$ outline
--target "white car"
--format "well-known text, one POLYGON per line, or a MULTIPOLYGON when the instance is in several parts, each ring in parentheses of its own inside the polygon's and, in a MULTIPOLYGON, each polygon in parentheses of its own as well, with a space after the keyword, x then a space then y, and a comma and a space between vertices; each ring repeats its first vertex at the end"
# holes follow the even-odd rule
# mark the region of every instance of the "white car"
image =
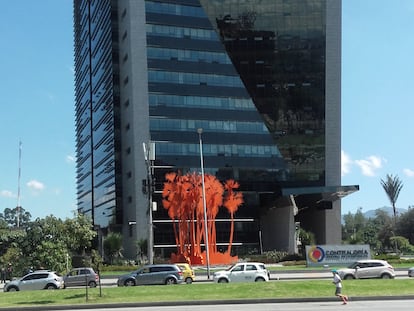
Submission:
POLYGON ((225 270, 215 272, 213 275, 213 280, 218 283, 239 282, 250 282, 269 281, 270 277, 270 274, 266 268, 264 263, 252 262, 247 262, 243 263, 238 263, 232 266, 225 270))
POLYGON ((414 267, 410 267, 412 268, 409 268, 408 273, 408 277, 414 277, 414 267))
POLYGON ((5 284, 3 290, 4 292, 19 291, 26 290, 59 289, 64 287, 64 283, 63 278, 56 274, 55 272, 43 270, 39 270, 28 274, 21 278, 13 280, 5 284))
POLYGON ((395 278, 395 273, 394 269, 387 261, 383 260, 361 260, 353 263, 347 268, 338 270, 339 275, 343 280, 350 279, 380 278, 387 279, 395 278))

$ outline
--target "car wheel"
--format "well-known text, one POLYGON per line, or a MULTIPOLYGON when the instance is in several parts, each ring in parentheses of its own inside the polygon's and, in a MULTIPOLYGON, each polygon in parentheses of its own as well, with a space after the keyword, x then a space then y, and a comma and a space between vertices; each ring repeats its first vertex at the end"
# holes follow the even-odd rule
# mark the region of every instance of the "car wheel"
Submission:
POLYGON ((88 282, 90 283, 88 284, 90 288, 95 288, 97 285, 95 281, 90 281, 92 282, 88 282))
POLYGON ((173 278, 167 278, 165 282, 166 285, 169 285, 176 284, 176 280, 173 278))
POLYGON ((345 275, 344 278, 344 280, 348 280, 355 279, 354 276, 350 275, 345 275))
POLYGON ((224 278, 222 278, 218 280, 218 283, 228 283, 228 280, 224 278))
POLYGON ((58 288, 53 284, 48 284, 46 287, 47 290, 54 290, 58 288))
POLYGON ((19 291, 17 287, 13 286, 12 286, 8 288, 7 291, 8 292, 12 292, 19 291))
POLYGON ((263 282, 266 280, 264 278, 260 277, 259 277, 255 279, 255 282, 263 282))
POLYGON ((187 285, 188 284, 192 284, 193 281, 191 277, 187 277, 185 281, 187 285))
POLYGON ((384 279, 391 279, 391 275, 390 275, 386 273, 385 273, 381 275, 381 278, 384 279))
POLYGON ((125 286, 134 286, 136 285, 134 280, 130 279, 127 279, 124 283, 125 286))

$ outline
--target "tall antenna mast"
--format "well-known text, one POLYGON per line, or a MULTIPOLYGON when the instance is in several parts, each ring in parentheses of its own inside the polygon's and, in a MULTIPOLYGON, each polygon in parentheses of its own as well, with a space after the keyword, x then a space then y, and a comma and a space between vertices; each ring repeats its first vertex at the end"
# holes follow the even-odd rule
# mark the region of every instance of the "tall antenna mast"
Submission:
POLYGON ((17 202, 17 206, 16 210, 17 218, 17 228, 21 227, 20 226, 20 207, 21 209, 20 202, 20 198, 21 200, 20 193, 21 174, 21 161, 22 147, 22 143, 23 142, 19 141, 19 151, 18 170, 18 185, 17 202))

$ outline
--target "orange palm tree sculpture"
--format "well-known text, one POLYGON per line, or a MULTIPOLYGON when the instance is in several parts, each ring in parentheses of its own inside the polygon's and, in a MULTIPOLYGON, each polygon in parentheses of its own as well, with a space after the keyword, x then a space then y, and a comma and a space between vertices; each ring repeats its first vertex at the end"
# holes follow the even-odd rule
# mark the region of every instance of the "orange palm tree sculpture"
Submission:
POLYGON ((168 215, 172 219, 177 251, 170 259, 174 262, 185 261, 194 264, 203 264, 205 261, 206 251, 202 252, 201 247, 202 241, 206 241, 205 232, 206 225, 209 243, 208 247, 210 260, 211 263, 229 263, 237 260, 237 257, 230 257, 233 238, 234 224, 234 214, 243 202, 242 194, 233 190, 239 188, 239 184, 233 180, 229 180, 222 184, 213 175, 205 174, 205 186, 207 218, 207 224, 204 223, 204 210, 202 194, 202 180, 200 175, 195 173, 184 175, 184 176, 179 173, 167 173, 162 194, 163 198, 163 207, 168 210, 168 215), (215 219, 222 205, 229 211, 231 218, 230 240, 227 252, 224 254, 217 252, 215 219), (223 194, 226 193, 223 200, 223 194))
POLYGON ((229 211, 231 218, 231 226, 229 242, 228 248, 227 252, 230 253, 233 240, 234 226, 234 214, 237 210, 240 205, 245 202, 244 201, 242 195, 240 192, 235 192, 234 189, 238 189, 239 188, 239 184, 233 180, 229 180, 224 183, 224 188, 227 192, 224 202, 224 204, 225 208, 229 211))

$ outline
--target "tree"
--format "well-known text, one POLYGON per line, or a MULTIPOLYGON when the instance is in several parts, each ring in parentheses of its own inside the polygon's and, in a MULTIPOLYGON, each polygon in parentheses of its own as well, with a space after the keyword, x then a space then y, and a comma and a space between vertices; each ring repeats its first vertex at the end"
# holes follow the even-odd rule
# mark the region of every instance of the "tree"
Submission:
MULTIPOLYGON (((396 218, 397 214, 396 209, 396 202, 398 198, 400 192, 403 186, 402 181, 396 176, 390 175, 388 173, 385 180, 381 180, 381 184, 389 199, 393 209, 393 218, 394 222, 393 227, 394 228, 393 233, 393 234, 395 238, 396 222, 396 218)), ((395 250, 397 253, 397 243, 395 243, 395 250)))
POLYGON ((122 248, 122 236, 120 233, 114 232, 110 232, 106 237, 104 240, 104 246, 105 254, 109 257, 111 264, 115 261, 113 260, 116 259, 122 256, 121 254, 122 248))
POLYGON ((302 228, 299 228, 299 239, 301 243, 300 253, 304 258, 306 254, 306 245, 315 245, 316 241, 315 235, 311 232, 307 231, 302 228))
POLYGON ((17 227, 17 223, 19 223, 19 227, 24 227, 30 222, 31 218, 31 214, 21 207, 17 207, 12 209, 8 208, 5 208, 3 213, 0 213, 0 219, 4 220, 10 227, 17 227))
POLYGON ((397 222, 397 231, 399 235, 404 237, 408 239, 410 243, 410 244, 414 245, 414 208, 409 208, 408 211, 399 216, 397 222))
POLYGON ((354 215, 350 213, 344 216, 344 224, 342 228, 343 234, 343 239, 351 244, 355 244, 363 242, 364 237, 364 233, 366 226, 367 220, 362 212, 362 208, 359 208, 357 212, 354 215))
POLYGON ((93 229, 93 227, 91 219, 84 215, 76 212, 74 219, 66 219, 63 224, 65 243, 69 249, 74 253, 82 254, 91 247, 93 239, 96 237, 97 233, 93 229))
POLYGON ((414 251, 414 247, 410 244, 408 239, 404 237, 400 236, 396 236, 391 238, 391 241, 395 243, 400 251, 406 253, 411 253, 414 251))
MULTIPOLYGON (((0 260, 4 262, 6 260, 12 262, 16 273, 23 273, 28 267, 52 269, 62 273, 66 267, 66 260, 68 255, 82 253, 91 246, 92 241, 96 234, 92 227, 90 220, 82 215, 76 215, 75 218, 64 221, 52 215, 42 219, 38 218, 34 221, 25 223, 25 227, 15 228, 0 229, 0 260), (13 249, 15 251, 9 252, 13 249)), ((10 213, 7 210, 5 214, 10 213)))
POLYGON ((48 239, 43 241, 38 245, 35 246, 35 251, 31 257, 31 262, 27 264, 26 268, 32 266, 38 269, 47 269, 60 272, 65 271, 66 267, 66 263, 67 251, 66 245, 61 241, 53 241, 48 239))
POLYGON ((395 224, 396 220, 396 213, 397 215, 396 206, 396 202, 398 198, 400 192, 403 186, 402 181, 396 176, 391 175, 387 174, 385 181, 381 179, 381 184, 388 197, 393 209, 394 221, 395 224))
POLYGON ((393 229, 392 231, 393 226, 391 217, 390 217, 386 211, 377 208, 376 212, 376 216, 373 221, 373 224, 376 229, 377 227, 377 238, 379 242, 378 252, 385 252, 392 248, 391 245, 391 238, 393 235, 393 229))
POLYGON ((144 261, 144 257, 146 253, 147 255, 148 247, 148 241, 145 239, 140 239, 137 243, 137 258, 139 258, 139 264, 142 264, 144 261))

